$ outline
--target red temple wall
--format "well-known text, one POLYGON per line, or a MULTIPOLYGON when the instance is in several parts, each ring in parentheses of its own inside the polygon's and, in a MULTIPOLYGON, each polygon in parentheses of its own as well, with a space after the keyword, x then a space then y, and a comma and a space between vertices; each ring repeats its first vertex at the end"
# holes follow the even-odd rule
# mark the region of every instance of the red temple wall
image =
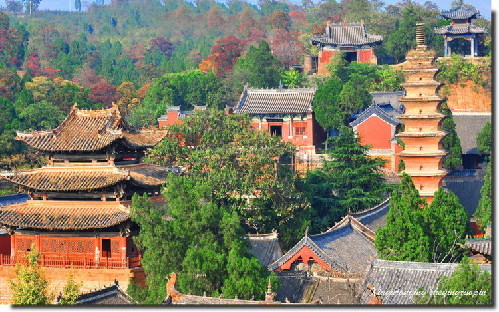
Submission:
POLYGON ((360 143, 363 145, 370 145, 372 149, 391 149, 391 144, 390 139, 392 138, 393 126, 384 121, 380 118, 376 116, 372 116, 357 126, 357 132, 360 137, 360 143))
POLYGON ((10 235, 4 234, 2 235, 0 235, 0 255, 10 255, 11 251, 11 240, 10 235))
MULTIPOLYGON (((80 281, 83 283, 80 292, 83 293, 88 292, 108 286, 112 285, 116 279, 121 288, 126 291, 131 277, 137 284, 144 284, 144 280, 145 276, 142 268, 130 269, 81 269, 44 267, 43 271, 49 283, 49 291, 53 292, 56 296, 61 292, 71 274, 75 281, 80 281)), ((11 303, 11 298, 12 294, 9 286, 11 280, 15 279, 14 266, 0 266, 0 304, 4 304, 11 303)))
POLYGON ((358 61, 361 63, 375 63, 375 55, 373 49, 363 49, 361 50, 347 50, 343 51, 329 50, 325 50, 319 51, 318 60, 318 65, 317 74, 327 74, 330 72, 326 68, 326 66, 331 60, 334 55, 338 53, 345 52, 358 52, 358 61))
POLYGON ((320 265, 321 269, 324 270, 333 272, 338 273, 334 270, 321 259, 307 246, 303 246, 299 251, 294 254, 291 258, 278 268, 275 271, 290 270, 292 265, 296 261, 302 261, 306 264, 312 260, 316 262, 320 265))
POLYGON ((159 118, 158 123, 159 128, 161 128, 168 125, 182 124, 183 122, 182 120, 178 119, 178 112, 167 112, 166 117, 168 118, 165 120, 160 119, 159 118))
POLYGON ((262 122, 262 123, 253 121, 251 124, 253 128, 258 130, 270 132, 271 126, 281 126, 282 139, 283 141, 292 143, 295 147, 306 146, 313 146, 322 143, 321 139, 325 138, 325 133, 317 122, 312 118, 308 118, 304 121, 293 121, 290 128, 290 121, 276 122, 262 122), (305 129, 305 134, 297 134, 297 128, 305 129))
POLYGON ((27 235, 18 234, 10 236, 12 241, 10 254, 19 257, 28 254, 33 243, 42 256, 49 256, 88 257, 88 259, 101 257, 106 257, 116 259, 122 259, 127 257, 126 248, 127 246, 126 237, 56 237, 37 235, 27 235), (110 239, 110 255, 103 249, 103 239, 110 239))

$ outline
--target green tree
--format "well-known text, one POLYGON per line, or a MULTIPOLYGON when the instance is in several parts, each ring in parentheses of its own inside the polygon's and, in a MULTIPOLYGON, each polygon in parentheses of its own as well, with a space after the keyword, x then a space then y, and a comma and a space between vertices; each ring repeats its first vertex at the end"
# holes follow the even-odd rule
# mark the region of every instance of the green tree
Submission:
MULTIPOLYGON (((201 295, 233 297, 262 299, 270 272, 247 252, 248 248, 244 235, 250 229, 266 232, 276 229, 288 236, 302 225, 295 225, 297 213, 305 208, 302 200, 294 187, 296 177, 283 174, 276 161, 279 157, 292 151, 292 147, 267 133, 255 130, 251 126, 247 115, 227 115, 221 110, 198 111, 186 118, 184 124, 169 127, 171 135, 152 150, 149 160, 162 164, 178 164, 188 168, 186 175, 168 177, 163 193, 169 208, 156 208, 144 197, 134 196, 132 207, 131 219, 139 224, 141 230, 136 240, 138 246, 144 250, 143 264, 147 277, 148 293, 145 303, 156 303, 163 299, 166 277, 171 271, 179 274, 178 287, 181 292, 201 295), (241 264, 248 267, 237 268, 241 264)), ((141 290, 134 293, 140 295, 141 290)))
POLYGON ((492 127, 490 122, 487 122, 482 129, 478 134, 476 140, 478 149, 481 153, 486 154, 491 154, 492 148, 492 127))
POLYGON ((77 282, 74 280, 74 276, 71 274, 66 284, 63 289, 63 293, 58 302, 61 305, 72 305, 75 303, 79 296, 81 285, 82 287, 82 282, 77 282))
POLYGON ((287 88, 297 88, 302 86, 304 79, 304 75, 296 70, 293 69, 283 72, 282 77, 282 81, 283 85, 287 88))
POLYGON ((331 184, 331 174, 323 170, 315 170, 307 173, 307 175, 300 185, 300 190, 306 194, 311 205, 310 214, 309 218, 311 221, 309 225, 309 229, 311 233, 319 233, 331 227, 334 223, 338 221, 348 213, 346 207, 340 204, 331 184))
POLYGON ((460 250, 456 245, 464 243, 464 237, 468 229, 469 223, 469 218, 467 212, 460 202, 458 197, 450 191, 440 188, 434 195, 434 199, 430 205, 424 210, 430 241, 430 246, 432 254, 431 262, 454 262, 456 258, 461 256, 460 250))
POLYGON ((484 182, 480 191, 481 197, 479 201, 478 207, 476 212, 474 216, 477 221, 482 229, 483 230, 491 224, 492 218, 492 166, 493 166, 491 161, 488 162, 485 178, 484 182))
POLYGON ((51 304, 53 300, 53 296, 49 292, 47 279, 45 278, 43 270, 39 267, 38 263, 39 255, 33 245, 31 249, 32 251, 26 256, 27 264, 19 263, 16 264, 15 271, 16 279, 9 284, 13 294, 13 303, 20 305, 44 305, 51 304))
POLYGON ((56 127, 64 120, 65 114, 57 107, 51 103, 45 100, 41 100, 43 101, 33 103, 24 109, 20 112, 19 116, 22 121, 24 125, 25 129, 42 130, 52 129, 56 127))
POLYGON ((443 120, 441 124, 441 129, 448 134, 441 140, 443 149, 447 150, 448 154, 444 157, 442 167, 449 170, 454 170, 460 168, 462 165, 462 150, 460 140, 455 129, 455 123, 452 117, 452 111, 447 107, 447 102, 443 102, 440 106, 440 111, 446 116, 443 120))
POLYGON ((152 126, 157 124, 157 118, 165 113, 167 108, 173 106, 179 106, 183 110, 191 110, 195 106, 205 106, 209 108, 221 109, 225 106, 223 86, 218 78, 212 72, 204 73, 198 70, 185 72, 172 74, 167 74, 156 80, 153 85, 149 88, 145 97, 141 105, 137 105, 130 113, 130 119, 131 123, 137 126, 152 126))
POLYGON ((455 270, 449 277, 443 275, 438 281, 436 290, 433 295, 427 294, 414 300, 416 303, 438 305, 468 305, 473 306, 488 305, 492 305, 492 281, 490 272, 481 269, 477 264, 473 263, 468 257, 464 257, 455 270))
POLYGON ((432 256, 431 243, 430 239, 427 234, 423 209, 427 207, 425 200, 421 199, 410 176, 404 173, 402 177, 401 185, 399 190, 394 190, 390 202, 390 208, 387 214, 387 219, 386 226, 377 230, 375 244, 380 259, 400 261, 410 261, 429 262, 432 256))
POLYGON ((330 144, 332 148, 327 151, 330 160, 324 160, 323 168, 319 170, 325 173, 333 191, 335 193, 340 205, 349 212, 357 212, 373 206, 381 202, 386 188, 385 182, 383 176, 379 169, 383 165, 383 161, 373 158, 367 156, 368 146, 362 146, 350 127, 344 126, 339 129, 339 136, 330 139, 330 144))
POLYGON ((238 59, 234 67, 233 75, 240 90, 244 84, 248 84, 250 87, 257 88, 273 88, 279 86, 280 76, 280 65, 277 59, 272 54, 269 44, 262 39, 257 46, 251 45, 245 56, 238 59))
POLYGON ((315 116, 319 124, 325 129, 336 129, 345 123, 345 114, 340 110, 339 99, 343 86, 341 79, 336 76, 332 76, 323 84, 318 87, 313 102, 315 116))
POLYGON ((433 202, 428 206, 425 200, 421 199, 410 177, 404 173, 402 177, 402 184, 399 190, 393 192, 390 202, 390 209, 388 213, 386 226, 377 230, 376 246, 380 258, 389 260, 402 261, 441 262, 452 262, 462 255, 457 244, 463 243, 463 239, 469 227, 467 213, 456 195, 441 188, 435 193, 433 202))
POLYGON ((360 79, 352 78, 344 84, 341 92, 339 96, 339 105, 341 110, 347 114, 355 113, 369 106, 372 102, 372 95, 368 92, 366 84, 361 81, 360 79))

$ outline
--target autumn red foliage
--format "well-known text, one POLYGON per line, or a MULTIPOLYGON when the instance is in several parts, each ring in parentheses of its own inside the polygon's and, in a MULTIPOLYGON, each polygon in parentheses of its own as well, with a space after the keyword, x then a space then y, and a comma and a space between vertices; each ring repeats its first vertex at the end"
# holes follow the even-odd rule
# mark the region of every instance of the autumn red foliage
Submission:
POLYGON ((232 35, 227 36, 227 37, 217 40, 211 51, 213 53, 207 58, 212 64, 214 73, 219 77, 225 77, 228 73, 232 71, 234 65, 238 57, 240 57, 244 46, 244 42, 238 39, 232 35))

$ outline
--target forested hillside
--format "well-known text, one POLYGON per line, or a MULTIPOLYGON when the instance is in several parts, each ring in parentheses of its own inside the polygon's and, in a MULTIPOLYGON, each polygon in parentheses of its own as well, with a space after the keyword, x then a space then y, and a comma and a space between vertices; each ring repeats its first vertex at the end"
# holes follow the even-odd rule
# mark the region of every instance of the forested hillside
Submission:
MULTIPOLYGON (((37 129, 48 129, 56 126, 64 117, 74 102, 85 108, 106 106, 116 101, 130 122, 137 126, 154 126, 158 118, 168 106, 177 105, 189 110, 195 105, 205 105, 220 108, 234 104, 246 84, 252 87, 276 87, 281 83, 286 87, 321 85, 326 79, 308 78, 291 69, 294 64, 302 64, 303 54, 317 54, 317 49, 309 44, 311 36, 323 33, 326 21, 364 21, 369 32, 384 36, 383 44, 375 48, 380 64, 403 62, 405 53, 415 45, 415 22, 420 20, 426 23, 428 43, 441 56, 443 48, 442 37, 433 35, 433 28, 449 22, 439 17, 440 7, 428 0, 423 6, 411 1, 404 1, 396 5, 386 5, 376 0, 327 0, 316 3, 306 0, 298 4, 273 0, 260 0, 257 5, 238 0, 228 1, 224 4, 209 0, 186 1, 180 0, 113 0, 111 4, 94 4, 86 12, 36 11, 37 5, 44 0, 24 1, 9 0, 0 15, 0 134, 0 154, 3 158, 20 152, 21 146, 13 142, 14 130, 37 129)), ((386 81, 388 76, 397 81, 397 73, 387 66, 373 69, 360 68, 358 77, 364 77, 374 91, 391 91, 396 84, 378 85, 376 81, 386 81)), ((485 54, 489 53, 490 37, 486 37, 480 44, 485 54)), ((489 28, 490 22, 480 18, 476 23, 489 28)), ((11 159, 8 164, 16 163, 11 159)))

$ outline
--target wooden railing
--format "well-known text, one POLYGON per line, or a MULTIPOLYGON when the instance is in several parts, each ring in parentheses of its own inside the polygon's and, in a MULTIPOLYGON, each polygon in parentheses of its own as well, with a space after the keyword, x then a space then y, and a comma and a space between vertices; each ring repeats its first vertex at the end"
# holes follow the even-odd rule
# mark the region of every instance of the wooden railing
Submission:
MULTIPOLYGON (((114 269, 133 268, 141 265, 141 259, 140 255, 133 257, 127 257, 123 259, 109 258, 105 257, 95 261, 94 256, 53 256, 41 255, 38 260, 38 264, 43 267, 73 268, 96 269, 114 269)), ((0 265, 4 266, 7 265, 13 265, 17 263, 26 263, 27 259, 23 256, 19 256, 14 258, 9 255, 0 255, 0 265)))

